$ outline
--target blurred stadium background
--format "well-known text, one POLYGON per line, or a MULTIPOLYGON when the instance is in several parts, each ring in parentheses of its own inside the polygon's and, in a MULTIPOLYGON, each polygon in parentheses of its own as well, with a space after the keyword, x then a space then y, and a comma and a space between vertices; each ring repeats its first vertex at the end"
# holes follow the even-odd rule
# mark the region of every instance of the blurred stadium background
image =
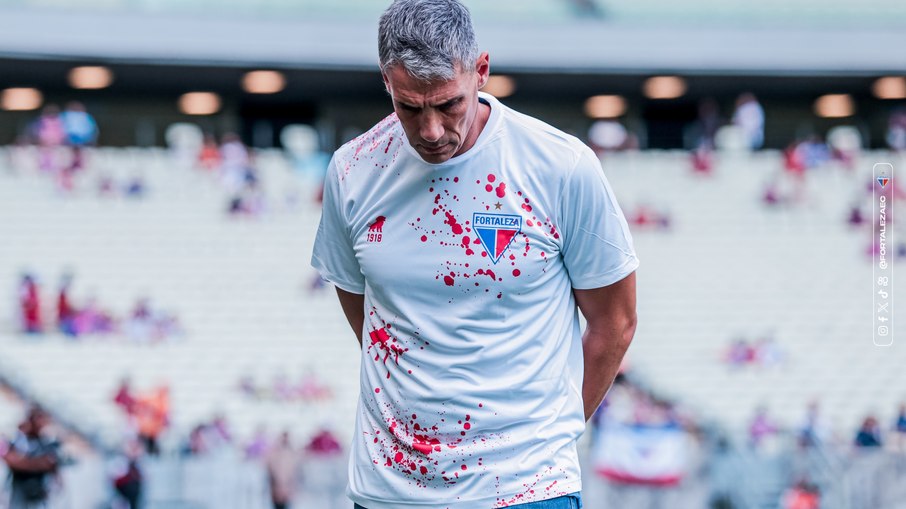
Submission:
MULTIPOLYGON (((392 111, 376 66, 376 23, 387 0, 0 0, 0 296, 0 454, 33 403, 47 410, 66 462, 52 482, 49 508, 128 507, 122 494, 127 483, 141 484, 141 507, 258 509, 272 506, 272 492, 284 491, 295 509, 351 507, 344 499, 345 455, 356 405, 358 353, 333 293, 307 265, 319 214, 320 179, 330 153, 392 111)), ((640 260, 637 332, 622 376, 582 440, 587 508, 906 509, 906 354, 898 341, 885 348, 872 345, 872 165, 887 161, 900 173, 906 160, 906 6, 901 0, 689 0, 470 0, 480 45, 491 54, 493 80, 485 91, 586 141, 595 148, 632 229, 640 260)), ((906 267, 906 238, 898 204, 890 214, 894 241, 886 250, 896 267, 906 267)), ((8 475, 0 462, 0 508, 7 508, 8 475)), ((896 180, 882 192, 904 204, 905 187, 896 180)))

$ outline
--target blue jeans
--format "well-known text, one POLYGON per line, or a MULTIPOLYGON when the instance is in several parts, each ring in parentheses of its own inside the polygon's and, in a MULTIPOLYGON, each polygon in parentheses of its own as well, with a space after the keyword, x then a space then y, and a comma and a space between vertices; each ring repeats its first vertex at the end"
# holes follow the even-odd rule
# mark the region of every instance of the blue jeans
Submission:
MULTIPOLYGON (((582 509, 582 504, 580 491, 571 494, 551 499, 512 506, 509 507, 521 509, 582 509)), ((355 504, 353 509, 367 509, 362 506, 355 504)))

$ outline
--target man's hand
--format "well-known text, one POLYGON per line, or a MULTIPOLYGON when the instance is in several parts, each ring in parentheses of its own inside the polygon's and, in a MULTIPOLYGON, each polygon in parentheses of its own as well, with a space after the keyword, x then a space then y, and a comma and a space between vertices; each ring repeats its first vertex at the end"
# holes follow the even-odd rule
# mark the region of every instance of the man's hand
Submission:
POLYGON ((344 313, 361 347, 362 345, 362 333, 364 325, 364 295, 344 291, 337 287, 336 289, 339 300, 344 313))
POLYGON ((616 375, 624 355, 630 344, 636 329, 636 278, 634 272, 622 280, 606 287, 587 290, 573 290, 577 304, 587 321, 587 327, 583 336, 584 376, 582 388, 586 421, 591 418, 611 386, 616 375))

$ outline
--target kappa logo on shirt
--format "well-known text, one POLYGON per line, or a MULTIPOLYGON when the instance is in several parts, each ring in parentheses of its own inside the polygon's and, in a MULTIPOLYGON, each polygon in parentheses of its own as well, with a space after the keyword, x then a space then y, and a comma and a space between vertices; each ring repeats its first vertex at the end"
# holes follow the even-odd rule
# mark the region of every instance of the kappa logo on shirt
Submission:
POLYGON ((382 232, 384 224, 386 220, 386 216, 378 216, 373 223, 370 224, 368 229, 367 236, 367 241, 380 243, 382 240, 382 232))
POLYGON ((481 243, 492 260, 495 265, 517 235, 521 232, 522 217, 517 215, 499 214, 473 213, 473 228, 478 235, 481 243))

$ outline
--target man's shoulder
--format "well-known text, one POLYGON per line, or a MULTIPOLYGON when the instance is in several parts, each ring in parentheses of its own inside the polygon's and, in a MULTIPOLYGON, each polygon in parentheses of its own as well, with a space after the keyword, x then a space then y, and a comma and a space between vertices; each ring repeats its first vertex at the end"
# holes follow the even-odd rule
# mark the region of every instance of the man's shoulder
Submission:
POLYGON ((397 152, 401 146, 402 139, 401 127, 396 113, 391 113, 367 131, 347 142, 334 152, 334 159, 338 166, 354 166, 356 162, 366 159, 385 158, 395 158, 397 152))
POLYGON ((578 158, 582 151, 588 148, 580 139, 553 126, 535 117, 517 111, 507 107, 504 111, 504 125, 510 139, 517 142, 522 142, 541 149, 545 152, 557 157, 569 155, 574 159, 578 158))

